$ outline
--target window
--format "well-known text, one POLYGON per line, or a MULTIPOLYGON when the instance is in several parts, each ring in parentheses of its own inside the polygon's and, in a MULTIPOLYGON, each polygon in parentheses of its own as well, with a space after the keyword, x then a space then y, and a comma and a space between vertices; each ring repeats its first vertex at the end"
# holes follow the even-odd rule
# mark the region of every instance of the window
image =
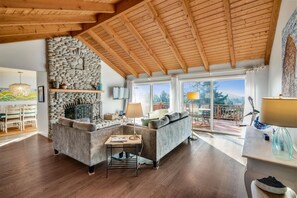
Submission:
POLYGON ((133 95, 133 102, 140 102, 142 106, 144 116, 145 115, 146 115, 150 112, 159 109, 169 109, 170 107, 170 83, 152 83, 148 84, 135 84, 133 90, 134 90, 133 95))
POLYGON ((162 109, 169 109, 170 103, 170 84, 164 83, 160 84, 153 84, 153 110, 162 109))

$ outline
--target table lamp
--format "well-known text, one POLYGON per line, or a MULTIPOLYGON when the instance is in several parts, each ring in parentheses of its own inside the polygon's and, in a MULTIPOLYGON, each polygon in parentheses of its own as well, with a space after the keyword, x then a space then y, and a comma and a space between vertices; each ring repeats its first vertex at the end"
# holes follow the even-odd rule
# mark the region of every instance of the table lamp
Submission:
POLYGON ((194 100, 198 100, 200 97, 199 92, 187 92, 187 98, 190 102, 191 100, 192 106, 191 114, 192 116, 192 135, 191 140, 197 140, 198 138, 193 135, 193 106, 194 100))
POLYGON ((293 142, 289 132, 286 127, 293 128, 297 128, 297 98, 290 98, 280 97, 278 98, 262 98, 262 107, 260 113, 260 119, 262 123, 273 125, 278 127, 274 133, 272 139, 272 151, 275 157, 280 159, 287 160, 293 160, 293 142))
POLYGON ((136 133, 135 130, 135 118, 143 117, 142 106, 141 108, 141 103, 129 103, 127 107, 126 114, 124 115, 128 118, 134 118, 134 135, 130 137, 131 140, 135 140, 139 138, 136 133))

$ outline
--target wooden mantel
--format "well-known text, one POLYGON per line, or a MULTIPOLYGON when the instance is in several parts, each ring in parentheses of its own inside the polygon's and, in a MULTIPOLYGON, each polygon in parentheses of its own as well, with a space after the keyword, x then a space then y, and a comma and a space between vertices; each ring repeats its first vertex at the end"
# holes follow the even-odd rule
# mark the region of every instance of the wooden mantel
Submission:
POLYGON ((50 92, 66 92, 71 93, 69 92, 76 93, 104 93, 104 91, 102 90, 86 90, 70 89, 49 89, 50 92))

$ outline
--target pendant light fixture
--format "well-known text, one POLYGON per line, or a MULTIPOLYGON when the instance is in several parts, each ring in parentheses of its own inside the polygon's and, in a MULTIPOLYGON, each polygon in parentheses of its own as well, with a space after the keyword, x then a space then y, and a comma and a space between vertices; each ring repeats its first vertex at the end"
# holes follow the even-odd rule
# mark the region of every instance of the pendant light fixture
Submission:
POLYGON ((31 86, 27 84, 22 83, 21 79, 22 80, 21 76, 23 72, 18 72, 20 76, 20 77, 20 83, 15 83, 11 85, 9 85, 9 90, 13 95, 18 96, 28 96, 30 94, 31 90, 31 86))

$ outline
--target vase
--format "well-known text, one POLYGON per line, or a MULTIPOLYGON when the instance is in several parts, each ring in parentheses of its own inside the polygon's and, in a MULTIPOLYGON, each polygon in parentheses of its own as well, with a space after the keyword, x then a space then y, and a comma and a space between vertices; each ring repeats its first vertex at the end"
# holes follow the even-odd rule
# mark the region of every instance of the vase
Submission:
POLYGON ((272 144, 272 151, 274 156, 279 159, 284 160, 292 160, 293 158, 293 143, 290 134, 287 129, 283 127, 278 127, 273 135, 272 144))

